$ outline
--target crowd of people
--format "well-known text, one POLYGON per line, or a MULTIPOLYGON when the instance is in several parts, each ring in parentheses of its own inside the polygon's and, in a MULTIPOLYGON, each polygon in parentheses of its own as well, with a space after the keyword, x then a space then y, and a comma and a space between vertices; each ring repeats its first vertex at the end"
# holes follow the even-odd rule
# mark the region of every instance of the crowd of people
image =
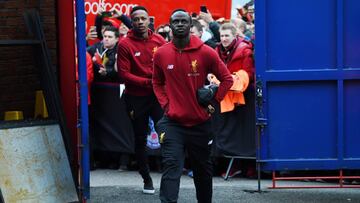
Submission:
MULTIPOLYGON (((162 173, 160 189, 160 201, 165 202, 177 202, 180 179, 185 167, 190 170, 195 184, 198 202, 211 202, 212 194, 212 176, 220 173, 215 169, 225 170, 222 155, 238 155, 236 151, 240 148, 245 156, 255 156, 255 132, 253 132, 255 113, 253 109, 254 99, 254 25, 251 4, 244 8, 238 9, 238 17, 234 19, 214 19, 209 10, 191 14, 185 10, 177 9, 171 14, 169 23, 160 25, 155 28, 145 7, 135 6, 128 17, 115 9, 108 11, 100 9, 95 21, 95 26, 90 27, 87 36, 88 47, 87 52, 94 79, 91 85, 91 100, 89 107, 90 116, 91 156, 93 168, 103 167, 110 168, 131 169, 132 158, 136 161, 137 168, 144 182, 143 193, 154 194, 155 190, 150 173, 150 162, 155 162, 162 173), (161 148, 152 151, 146 147, 149 131, 149 117, 155 127, 161 148), (154 155, 155 159, 148 161, 148 154, 154 155)), ((246 162, 246 169, 241 165, 234 165, 235 169, 243 168, 251 178, 255 175, 254 162, 246 162)))

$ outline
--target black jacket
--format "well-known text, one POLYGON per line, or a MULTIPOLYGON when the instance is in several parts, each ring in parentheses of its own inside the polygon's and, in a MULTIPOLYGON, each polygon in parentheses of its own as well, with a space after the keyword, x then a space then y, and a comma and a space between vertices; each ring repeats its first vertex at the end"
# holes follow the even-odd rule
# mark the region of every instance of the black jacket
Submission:
POLYGON ((119 82, 119 80, 117 72, 116 72, 114 67, 116 63, 116 59, 115 57, 117 53, 117 42, 114 48, 110 49, 105 49, 102 42, 99 42, 87 48, 88 53, 93 57, 97 52, 99 53, 103 61, 105 60, 103 59, 107 60, 105 67, 107 74, 104 76, 100 74, 99 75, 100 66, 97 62, 93 62, 94 74, 94 82, 119 82))

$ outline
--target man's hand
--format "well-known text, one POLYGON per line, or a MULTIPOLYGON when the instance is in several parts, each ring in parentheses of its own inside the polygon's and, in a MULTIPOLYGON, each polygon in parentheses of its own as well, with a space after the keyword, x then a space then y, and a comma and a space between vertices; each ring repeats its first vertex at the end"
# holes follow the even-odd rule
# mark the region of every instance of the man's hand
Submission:
POLYGON ((101 6, 99 6, 98 11, 98 15, 100 15, 101 16, 103 12, 107 11, 106 10, 104 4, 101 4, 101 6))
POLYGON ((117 54, 115 54, 115 60, 114 69, 117 73, 118 72, 117 61, 117 54))
POLYGON ((120 17, 123 13, 118 9, 115 7, 114 7, 109 11, 113 13, 112 17, 116 18, 120 17))
POLYGON ((215 109, 210 103, 207 107, 207 111, 210 115, 211 114, 215 113, 215 109))
POLYGON ((233 77, 233 80, 239 80, 239 76, 235 73, 234 72, 231 76, 233 77))
POLYGON ((210 73, 207 75, 207 78, 210 83, 210 84, 219 85, 220 83, 220 82, 216 77, 214 74, 210 73))
POLYGON ((89 31, 86 36, 86 40, 93 40, 97 39, 98 35, 97 37, 96 26, 91 26, 91 27, 89 31))
POLYGON ((210 12, 209 11, 208 9, 208 13, 202 12, 200 10, 199 17, 199 18, 204 20, 205 22, 209 23, 214 21, 214 20, 210 12))
POLYGON ((99 71, 98 72, 100 75, 105 76, 107 73, 106 69, 104 67, 100 67, 99 71))
POLYGON ((219 23, 221 24, 225 22, 225 18, 223 17, 220 18, 215 21, 219 23))

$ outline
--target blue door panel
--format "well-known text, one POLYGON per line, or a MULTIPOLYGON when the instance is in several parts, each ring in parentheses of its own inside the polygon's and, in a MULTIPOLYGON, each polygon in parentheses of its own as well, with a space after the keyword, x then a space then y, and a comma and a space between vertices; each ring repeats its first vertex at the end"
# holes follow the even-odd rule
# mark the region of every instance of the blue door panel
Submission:
POLYGON ((360 20, 360 0, 263 0, 255 2, 256 22, 256 44, 255 49, 257 96, 257 124, 259 131, 260 146, 257 156, 264 170, 282 170, 353 169, 360 169, 360 20))
POLYGON ((360 158, 360 81, 346 81, 344 84, 344 90, 345 88, 344 95, 344 145, 347 146, 344 151, 344 158, 360 158))
POLYGON ((336 158, 337 124, 337 112, 333 110, 338 106, 336 101, 337 93, 337 86, 336 82, 321 82, 293 82, 271 83, 267 85, 268 97, 268 101, 267 105, 270 107, 268 113, 268 132, 269 138, 267 143, 270 147, 267 155, 271 159, 291 159, 302 158, 306 159, 315 158, 336 158), (321 147, 321 151, 318 151, 319 147, 321 147), (326 142, 323 141, 326 136, 326 142))
POLYGON ((268 26, 266 28, 266 34, 268 38, 267 43, 268 62, 267 67, 268 70, 291 70, 314 69, 336 69, 336 43, 333 42, 336 41, 336 17, 333 12, 336 11, 336 0, 310 0, 296 1, 272 0, 266 2, 266 21, 268 26))
POLYGON ((344 62, 345 68, 360 68, 360 59, 359 61, 360 53, 360 5, 359 0, 347 0, 345 1, 344 2, 344 7, 346 12, 344 12, 344 62))

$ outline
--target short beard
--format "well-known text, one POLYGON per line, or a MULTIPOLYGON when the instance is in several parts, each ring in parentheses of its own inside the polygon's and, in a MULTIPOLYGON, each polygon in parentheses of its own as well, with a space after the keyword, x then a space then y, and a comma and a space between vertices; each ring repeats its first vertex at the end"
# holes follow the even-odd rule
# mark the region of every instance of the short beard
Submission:
POLYGON ((186 38, 190 36, 190 32, 182 34, 178 34, 174 33, 173 34, 174 39, 175 37, 181 39, 186 38))

